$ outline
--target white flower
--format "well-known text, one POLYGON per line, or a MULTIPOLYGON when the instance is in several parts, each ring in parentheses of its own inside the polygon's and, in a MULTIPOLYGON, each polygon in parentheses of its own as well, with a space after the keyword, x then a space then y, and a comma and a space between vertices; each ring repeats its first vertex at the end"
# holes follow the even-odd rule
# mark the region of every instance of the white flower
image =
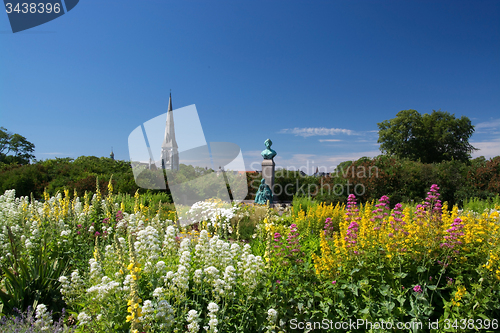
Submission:
POLYGON ((267 313, 268 315, 267 320, 272 324, 276 322, 277 316, 277 311, 271 308, 272 309, 269 309, 267 313))
POLYGON ((187 317, 188 325, 188 332, 191 333, 195 333, 199 331, 198 318, 198 312, 195 310, 190 310, 188 313, 187 317))
POLYGON ((203 272, 201 269, 196 269, 198 270, 195 270, 194 274, 193 279, 195 283, 200 284, 202 282, 202 278, 203 272))
POLYGON ((209 303, 209 304, 207 308, 212 314, 212 312, 214 313, 218 311, 219 310, 219 306, 216 303, 213 302, 209 303))
POLYGON ((153 296, 157 298, 160 298, 164 291, 165 290, 161 287, 159 287, 155 289, 153 293, 153 296))
POLYGON ((166 265, 164 261, 158 261, 155 266, 157 274, 162 275, 164 275, 166 271, 166 265))
POLYGON ((218 321, 216 317, 216 313, 218 312, 219 308, 217 304, 213 302, 210 302, 207 308, 209 310, 209 314, 208 315, 210 319, 208 323, 209 327, 204 327, 207 331, 211 333, 215 333, 219 331, 217 329, 218 321))
POLYGON ((82 313, 79 313, 77 319, 79 323, 79 325, 83 325, 87 324, 91 321, 91 317, 84 312, 80 312, 82 313))
POLYGON ((71 230, 63 230, 60 235, 62 237, 69 236, 71 234, 71 230))
POLYGON ((168 302, 164 300, 162 300, 158 302, 156 317, 156 322, 159 323, 160 328, 164 331, 168 329, 173 323, 174 317, 173 315, 174 313, 172 308, 168 302))
POLYGON ((114 293, 116 288, 120 286, 120 283, 112 280, 109 277, 105 276, 101 278, 101 283, 98 284, 87 289, 87 293, 90 294, 96 293, 95 298, 98 300, 103 300, 109 296, 109 295, 114 293))
POLYGON ((134 245, 140 260, 146 261, 146 264, 144 268, 144 272, 150 272, 152 268, 151 262, 155 262, 158 260, 160 253, 160 243, 157 230, 151 226, 147 226, 145 229, 141 230, 137 233, 137 240, 134 245))
POLYGON ((142 311, 142 313, 143 315, 141 319, 144 321, 148 322, 153 320, 154 318, 154 312, 155 310, 153 305, 151 301, 149 300, 145 300, 143 304, 142 311))
POLYGON ((47 307, 43 304, 39 304, 36 309, 36 313, 35 317, 36 319, 35 325, 42 328, 40 329, 43 331, 48 331, 53 322, 52 318, 51 317, 47 310, 47 307))

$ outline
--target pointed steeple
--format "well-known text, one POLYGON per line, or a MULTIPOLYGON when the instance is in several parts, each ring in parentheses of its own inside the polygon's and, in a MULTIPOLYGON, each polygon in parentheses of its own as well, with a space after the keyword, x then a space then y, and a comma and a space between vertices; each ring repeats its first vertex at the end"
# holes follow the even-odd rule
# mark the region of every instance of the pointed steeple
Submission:
POLYGON ((172 104, 171 91, 170 93, 169 102, 167 114, 165 131, 164 140, 161 147, 161 152, 162 168, 169 170, 179 170, 179 166, 178 147, 175 137, 175 131, 173 115, 173 109, 172 104))
POLYGON ((113 161, 114 160, 114 156, 113 147, 111 147, 111 150, 110 157, 113 161))
POLYGON ((174 121, 173 117, 173 113, 172 102, 171 93, 170 93, 168 110, 167 115, 165 133, 164 140, 162 146, 162 148, 173 148, 177 149, 178 147, 175 138, 174 121))

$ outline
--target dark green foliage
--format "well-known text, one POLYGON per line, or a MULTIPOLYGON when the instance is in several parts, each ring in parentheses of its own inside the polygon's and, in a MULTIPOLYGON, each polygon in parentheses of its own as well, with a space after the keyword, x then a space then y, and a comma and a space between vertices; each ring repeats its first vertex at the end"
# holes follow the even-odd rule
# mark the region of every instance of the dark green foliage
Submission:
POLYGON ((336 172, 323 179, 324 189, 323 194, 319 194, 314 199, 329 203, 346 202, 347 194, 354 193, 361 202, 376 200, 384 195, 389 196, 391 203, 404 202, 421 202, 424 198, 428 188, 433 184, 439 184, 442 202, 447 201, 450 205, 457 204, 462 206, 466 199, 476 197, 482 199, 492 198, 500 193, 500 156, 487 160, 482 157, 474 159, 469 162, 462 162, 455 160, 429 164, 411 160, 407 158, 398 158, 385 155, 381 155, 371 159, 362 159, 344 164, 342 168, 337 168, 336 172), (339 189, 343 190, 342 195, 337 195, 339 189), (353 192, 356 185, 357 192, 353 192), (333 189, 329 194, 328 189, 333 189))
MULTIPOLYGON (((76 189, 78 195, 82 197, 85 192, 96 192, 96 180, 99 179, 99 187, 101 192, 106 194, 109 180, 113 175, 112 182, 115 193, 128 193, 132 195, 139 189, 135 182, 130 163, 125 161, 116 161, 109 158, 89 156, 81 156, 74 160, 70 158, 58 158, 41 161, 27 165, 4 165, 0 170, 0 192, 10 189, 16 189, 16 196, 29 196, 32 194, 37 199, 41 198, 45 187, 50 195, 54 195, 57 191, 61 192, 65 189, 72 191, 76 189)), ((140 189, 140 193, 147 191, 140 189)), ((157 190, 158 193, 166 191, 157 190)))
POLYGON ((455 116, 443 111, 433 111, 430 115, 426 114, 422 115, 415 110, 403 110, 398 113, 395 118, 378 123, 379 131, 379 141, 381 151, 399 158, 407 158, 414 161, 420 161, 424 163, 434 163, 444 161, 456 160, 465 162, 470 159, 470 154, 476 149, 468 142, 474 131, 474 127, 471 123, 470 119, 464 116, 458 119, 455 116))
POLYGON ((23 136, 19 134, 15 134, 8 132, 6 128, 0 126, 0 164, 29 164, 35 157, 33 154, 35 148, 34 144, 30 142, 23 136))
MULTIPOLYGON (((64 304, 59 290, 61 283, 57 280, 61 276, 67 274, 68 270, 68 259, 61 257, 50 257, 45 247, 35 251, 33 257, 19 256, 14 247, 10 265, 1 266, 2 275, 5 279, 5 292, 0 289, 0 299, 3 306, 2 313, 8 315, 13 315, 16 309, 26 309, 29 307, 36 308, 37 304, 43 304, 50 305, 51 309, 61 311, 64 304)), ((9 232, 12 245, 12 234, 9 232)))
POLYGON ((281 169, 275 171, 275 179, 274 192, 279 201, 292 201, 295 196, 309 197, 317 195, 319 189, 319 178, 302 174, 300 171, 292 171, 281 169))

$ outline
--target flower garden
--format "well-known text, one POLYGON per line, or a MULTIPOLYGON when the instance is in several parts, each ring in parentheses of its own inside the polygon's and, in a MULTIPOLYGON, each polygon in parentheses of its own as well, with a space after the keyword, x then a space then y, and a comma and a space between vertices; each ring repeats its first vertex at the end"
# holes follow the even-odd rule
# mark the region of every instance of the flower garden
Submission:
POLYGON ((439 187, 433 184, 423 203, 415 205, 391 203, 385 195, 376 202, 358 204, 354 195, 349 195, 348 205, 326 205, 307 200, 296 200, 291 207, 276 207, 237 205, 228 208, 216 201, 200 203, 192 207, 194 223, 181 228, 170 205, 146 206, 138 193, 129 203, 121 195, 114 195, 110 181, 108 195, 94 194, 80 197, 67 191, 39 201, 27 197, 17 198, 13 189, 0 196, 0 267, 2 276, 0 294, 3 332, 46 332, 302 332, 306 331, 351 332, 437 332, 498 331, 500 314, 500 206, 478 213, 451 207, 439 200, 439 187))

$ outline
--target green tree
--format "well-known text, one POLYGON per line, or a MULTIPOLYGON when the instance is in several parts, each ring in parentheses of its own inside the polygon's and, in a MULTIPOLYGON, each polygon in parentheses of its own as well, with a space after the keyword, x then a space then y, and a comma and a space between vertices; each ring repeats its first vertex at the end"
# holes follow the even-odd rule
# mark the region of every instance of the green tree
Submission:
POLYGON ((33 154, 35 148, 34 144, 30 142, 23 136, 19 134, 14 134, 8 131, 5 127, 0 127, 0 162, 8 164, 14 163, 21 164, 29 164, 35 157, 33 154))
POLYGON ((432 114, 424 114, 423 116, 415 110, 403 110, 398 113, 395 118, 378 123, 379 131, 379 137, 378 142, 381 143, 380 150, 384 153, 401 158, 407 158, 414 161, 419 160, 424 163, 435 163, 454 160, 463 161, 468 161, 471 157, 471 153, 476 149, 469 143, 469 139, 474 131, 474 127, 471 123, 470 119, 464 116, 457 118, 453 115, 447 112, 433 110, 432 114))

